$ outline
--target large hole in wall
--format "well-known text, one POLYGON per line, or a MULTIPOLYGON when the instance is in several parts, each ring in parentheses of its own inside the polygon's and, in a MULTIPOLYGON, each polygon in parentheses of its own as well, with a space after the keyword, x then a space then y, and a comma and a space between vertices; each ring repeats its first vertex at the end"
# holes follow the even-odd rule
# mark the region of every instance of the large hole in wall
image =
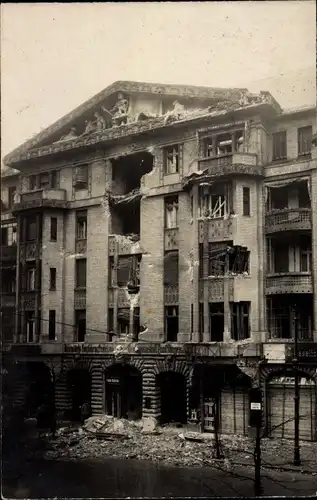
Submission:
POLYGON ((121 157, 112 161, 112 173, 111 211, 112 233, 135 237, 140 235, 140 203, 142 195, 141 192, 141 177, 152 171, 153 165, 153 156, 149 153, 139 153, 137 154, 121 157))

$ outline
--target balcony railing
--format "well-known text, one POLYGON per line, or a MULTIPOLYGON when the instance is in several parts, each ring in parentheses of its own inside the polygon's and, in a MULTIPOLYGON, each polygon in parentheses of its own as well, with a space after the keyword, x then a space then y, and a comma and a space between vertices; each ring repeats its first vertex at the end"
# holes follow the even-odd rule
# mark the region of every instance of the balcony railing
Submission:
POLYGON ((45 189, 33 191, 25 193, 19 194, 19 199, 14 203, 12 212, 16 212, 22 210, 26 210, 41 207, 63 208, 67 208, 66 194, 66 190, 62 189, 54 189, 45 189))
POLYGON ((129 255, 134 254, 141 253, 140 242, 137 236, 134 238, 123 235, 115 234, 109 236, 108 241, 108 253, 110 256, 115 254, 117 250, 118 255, 129 255))
POLYGON ((273 233, 282 231, 299 230, 311 230, 311 212, 310 208, 304 208, 288 209, 290 208, 276 211, 266 214, 265 221, 265 229, 267 233, 273 233))
POLYGON ((178 285, 165 285, 164 290, 164 304, 167 305, 178 305, 179 295, 178 285))
POLYGON ((212 177, 224 177, 230 175, 263 176, 263 168, 257 165, 257 155, 248 153, 236 153, 232 154, 224 155, 213 157, 204 158, 198 161, 199 172, 208 170, 208 175, 212 177))
POLYGON ((205 228, 205 224, 208 224, 208 241, 211 242, 225 241, 233 239, 234 234, 235 230, 235 222, 233 218, 226 218, 212 219, 204 218, 204 220, 200 220, 198 226, 198 235, 199 243, 202 243, 204 240, 205 228))
MULTIPOLYGON (((223 302, 224 298, 225 277, 210 277, 206 279, 200 279, 199 284, 199 299, 201 303, 204 299, 204 293, 205 287, 207 287, 208 293, 208 302, 223 302)), ((234 292, 234 278, 230 276, 227 280, 229 300, 233 300, 234 292)))
POLYGON ((17 245, 1 245, 0 253, 0 257, 2 262, 15 262, 17 257, 17 245))
POLYGON ((293 273, 285 273, 273 274, 266 277, 266 294, 282 294, 305 293, 313 293, 313 289, 312 278, 311 273, 304 273, 297 272, 293 273))

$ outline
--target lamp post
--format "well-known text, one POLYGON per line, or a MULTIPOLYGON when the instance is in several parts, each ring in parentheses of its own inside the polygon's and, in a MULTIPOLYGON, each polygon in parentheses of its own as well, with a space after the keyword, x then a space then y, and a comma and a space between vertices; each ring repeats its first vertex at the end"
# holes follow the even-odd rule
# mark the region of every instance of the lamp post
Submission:
POLYGON ((294 356, 293 363, 295 374, 295 383, 294 406, 295 417, 294 422, 294 465, 299 467, 300 463, 300 457, 299 434, 299 404, 300 400, 299 389, 299 384, 298 361, 298 333, 296 313, 296 306, 295 306, 293 315, 294 321, 294 356))

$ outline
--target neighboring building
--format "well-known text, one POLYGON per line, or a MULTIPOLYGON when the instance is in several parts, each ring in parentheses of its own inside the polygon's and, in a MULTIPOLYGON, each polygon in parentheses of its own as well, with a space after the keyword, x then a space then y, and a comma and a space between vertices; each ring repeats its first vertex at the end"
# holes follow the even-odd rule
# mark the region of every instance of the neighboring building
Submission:
MULTIPOLYGON (((220 417, 220 430, 224 433, 248 434, 249 412, 248 389, 259 384, 264 388, 264 423, 268 432, 293 416, 293 338, 298 333, 301 386, 301 439, 316 440, 316 395, 317 291, 317 147, 312 145, 312 134, 316 134, 316 108, 284 112, 268 91, 255 96, 244 89, 221 89, 126 82, 116 82, 7 156, 4 163, 19 170, 18 199, 12 208, 18 227, 16 290, 16 321, 11 350, 5 356, 15 358, 21 368, 21 379, 33 381, 17 392, 30 413, 42 402, 41 393, 50 386, 50 372, 55 374, 56 407, 60 417, 78 419, 80 405, 89 401, 93 414, 105 413, 131 418, 154 417, 162 423, 176 421, 195 425, 201 419, 206 430, 213 430, 215 407, 220 417)), ((293 421, 275 428, 273 435, 293 436, 293 421)))

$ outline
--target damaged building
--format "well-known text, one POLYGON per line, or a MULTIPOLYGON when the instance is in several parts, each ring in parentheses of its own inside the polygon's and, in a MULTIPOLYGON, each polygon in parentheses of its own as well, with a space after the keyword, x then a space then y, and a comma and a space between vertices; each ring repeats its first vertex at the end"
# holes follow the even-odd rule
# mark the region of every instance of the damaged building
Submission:
POLYGON ((1 289, 3 362, 12 373, 12 394, 27 416, 35 416, 43 405, 60 420, 79 421, 83 405, 94 415, 105 413, 115 417, 143 420, 145 426, 177 424, 208 432, 249 435, 249 389, 259 386, 263 389, 263 428, 267 436, 293 438, 294 426, 288 422, 293 413, 294 373, 294 338, 298 337, 300 385, 300 439, 316 441, 317 245, 317 145, 312 139, 316 131, 316 108, 283 111, 268 91, 250 95, 245 89, 226 89, 125 82, 116 82, 5 157, 1 191, 1 289))

